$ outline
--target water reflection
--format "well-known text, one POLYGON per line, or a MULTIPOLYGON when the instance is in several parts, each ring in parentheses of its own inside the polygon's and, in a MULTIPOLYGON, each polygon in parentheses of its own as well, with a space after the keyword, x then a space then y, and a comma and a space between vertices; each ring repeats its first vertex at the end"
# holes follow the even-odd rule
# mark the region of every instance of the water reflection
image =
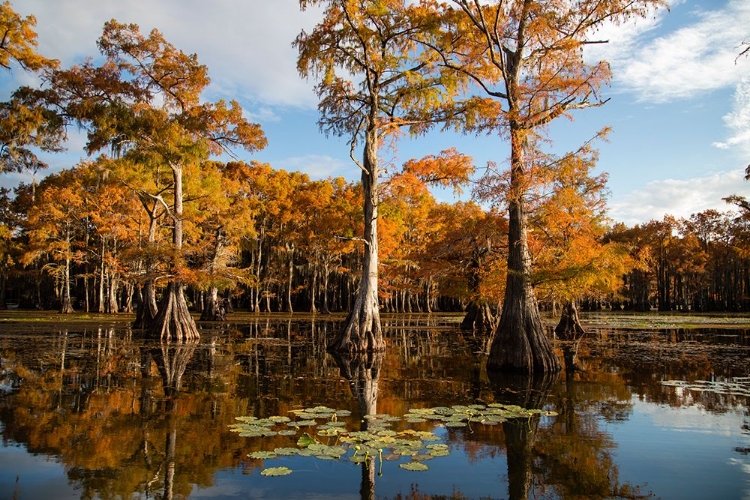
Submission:
MULTIPOLYGON (((360 416, 378 415, 377 407, 379 388, 379 377, 384 357, 383 352, 375 352, 348 354, 335 352, 331 354, 339 367, 341 374, 348 382, 353 396, 357 402, 360 416)), ((362 500, 373 500, 375 496, 375 487, 376 465, 374 456, 368 456, 361 464, 362 480, 361 478, 360 496, 362 500)), ((362 417, 360 431, 368 431, 368 419, 362 417)))
MULTIPOLYGON (((461 333, 453 318, 432 317, 428 322, 417 316, 385 318, 386 355, 337 359, 326 353, 326 339, 337 330, 336 322, 265 318, 203 333, 200 344, 170 345, 134 338, 126 324, 43 332, 39 327, 0 334, 0 425, 2 432, 0 491, 19 491, 19 498, 43 497, 39 465, 23 468, 20 460, 9 460, 16 447, 59 462, 65 477, 58 496, 68 487, 70 497, 188 497, 200 490, 204 496, 273 498, 311 492, 325 497, 335 491, 341 498, 529 498, 639 498, 651 494, 670 497, 664 473, 655 479, 626 458, 634 452, 640 461, 650 460, 623 435, 649 434, 697 408, 707 429, 725 415, 739 415, 722 429, 725 435, 707 473, 721 477, 735 497, 748 485, 741 468, 749 463, 748 394, 715 390, 722 382, 748 375, 719 355, 748 355, 722 341, 687 352, 685 346, 695 347, 697 332, 681 340, 658 334, 636 335, 630 332, 626 343, 613 331, 585 341, 579 353, 590 369, 569 378, 517 378, 488 375, 478 354, 482 340, 461 333), (351 410, 356 420, 369 413, 405 414, 409 408, 500 403, 556 411, 558 416, 542 416, 495 425, 473 424, 468 429, 436 428, 452 449, 451 456, 424 473, 402 472, 389 465, 381 477, 373 460, 361 465, 316 466, 317 475, 267 479, 258 474, 264 462, 246 456, 257 443, 227 431, 237 415, 287 415, 290 410, 320 405, 351 410), (661 383, 666 380, 714 381, 711 390, 661 383)), ((670 439, 695 446, 695 433, 682 426, 670 439)), ((269 447, 290 445, 283 437, 267 438, 269 447)), ((697 484, 686 488, 702 492, 697 484)))
MULTIPOLYGON (((539 426, 540 416, 536 415, 530 418, 517 419, 509 419, 503 423, 507 456, 508 476, 508 491, 510 500, 526 499, 531 492, 532 485, 534 456, 533 448, 535 444, 539 426)), ((544 407, 551 390, 558 378, 558 373, 535 374, 531 377, 517 374, 501 376, 494 374, 490 378, 497 402, 513 405, 532 410, 540 410, 544 407)))

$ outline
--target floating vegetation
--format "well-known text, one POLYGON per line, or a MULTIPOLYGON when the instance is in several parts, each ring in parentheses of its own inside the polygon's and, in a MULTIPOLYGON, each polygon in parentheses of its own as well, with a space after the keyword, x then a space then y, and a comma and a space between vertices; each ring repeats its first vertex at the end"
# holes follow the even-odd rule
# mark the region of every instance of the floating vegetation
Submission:
POLYGON ((400 464, 399 463, 399 467, 411 471, 425 471, 429 469, 429 467, 421 462, 413 461, 412 462, 408 462, 400 464))
POLYGON ((662 381, 661 384, 665 386, 679 388, 683 390, 687 390, 699 392, 710 392, 723 395, 729 395, 750 397, 750 377, 737 377, 732 379, 721 381, 711 381, 701 380, 690 382, 682 380, 670 380, 662 381))
MULTIPOLYGON (((322 406, 292 410, 293 419, 284 415, 265 418, 246 416, 236 417, 237 423, 230 425, 230 430, 242 437, 264 438, 275 436, 287 436, 296 446, 278 447, 273 450, 259 450, 249 453, 248 457, 255 459, 282 459, 289 456, 312 457, 323 460, 335 460, 346 459, 357 464, 378 459, 382 470, 383 461, 401 461, 399 468, 410 471, 425 471, 430 468, 423 462, 450 455, 450 446, 441 442, 442 438, 433 432, 408 428, 400 430, 392 429, 393 424, 400 423, 408 425, 430 423, 436 427, 451 428, 463 428, 472 433, 472 426, 483 425, 496 425, 509 419, 530 418, 536 416, 556 416, 555 411, 529 410, 513 405, 489 404, 491 405, 455 405, 451 407, 417 408, 411 409, 402 418, 386 414, 366 415, 364 419, 366 430, 348 430, 348 424, 359 426, 361 422, 349 422, 351 412, 322 406)), ((273 467, 262 470, 261 474, 265 476, 281 476, 293 472, 285 467, 273 467)))
POLYGON ((292 470, 286 467, 271 467, 273 468, 268 468, 261 471, 261 475, 266 476, 285 476, 291 474, 292 470))

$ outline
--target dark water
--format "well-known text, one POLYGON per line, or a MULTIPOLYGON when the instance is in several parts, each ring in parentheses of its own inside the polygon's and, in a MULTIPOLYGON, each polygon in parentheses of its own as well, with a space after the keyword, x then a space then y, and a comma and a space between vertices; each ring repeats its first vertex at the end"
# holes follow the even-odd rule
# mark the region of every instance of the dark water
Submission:
POLYGON ((177 346, 142 340, 123 323, 58 327, 6 323, 0 326, 0 499, 55 498, 298 498, 302 499, 557 498, 750 498, 750 390, 747 332, 740 330, 635 330, 597 329, 579 352, 586 371, 577 375, 524 379, 488 374, 478 353, 484 340, 459 332, 456 317, 385 318, 388 351, 383 358, 335 359, 324 350, 337 326, 336 322, 276 319, 237 322, 229 328, 204 329, 199 344, 177 346), (492 408, 501 404, 541 410, 529 418, 510 418, 494 425, 474 421, 460 428, 439 419, 414 422, 391 418, 389 434, 418 433, 432 436, 415 457, 390 454, 387 442, 358 462, 351 456, 365 454, 339 437, 322 436, 318 428, 279 423, 272 427, 296 433, 248 438, 230 430, 238 416, 287 417, 302 423, 292 410, 325 406, 342 412, 335 425, 353 432, 366 426, 373 432, 383 432, 364 413, 401 417, 419 408, 492 408), (253 451, 295 448, 305 432, 319 443, 342 445, 346 450, 338 460, 288 454, 266 459, 247 457, 253 451), (283 477, 264 476, 261 471, 284 466, 293 472, 283 477), (428 443, 444 445, 445 456, 428 456, 428 443), (410 471, 399 466, 416 461, 429 467, 424 471, 410 471))

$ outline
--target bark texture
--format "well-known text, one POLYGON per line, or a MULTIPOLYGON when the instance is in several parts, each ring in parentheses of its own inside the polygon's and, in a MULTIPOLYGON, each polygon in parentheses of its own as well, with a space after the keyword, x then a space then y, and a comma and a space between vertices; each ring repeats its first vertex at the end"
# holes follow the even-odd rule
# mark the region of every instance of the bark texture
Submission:
POLYGON ((500 322, 491 346, 487 369, 523 373, 529 375, 535 372, 556 372, 562 368, 546 336, 531 283, 531 257, 528 245, 527 232, 527 220, 524 204, 528 181, 524 153, 526 142, 524 132, 518 125, 511 122, 511 169, 510 190, 508 194, 508 270, 505 294, 500 322))
POLYGON ((378 287, 378 264, 379 266, 377 227, 379 192, 378 194, 377 141, 375 130, 368 130, 363 157, 362 185, 364 192, 364 253, 362 275, 354 304, 340 333, 330 346, 328 350, 345 353, 355 353, 385 350, 385 344, 382 333, 379 312, 378 287))
POLYGON ((149 280, 144 283, 142 293, 142 298, 140 306, 137 310, 136 318, 133 324, 133 328, 138 329, 148 329, 152 324, 158 312, 158 307, 154 285, 152 280, 149 280))
POLYGON ((493 306, 486 302, 472 301, 467 309, 466 314, 461 324, 461 328, 465 330, 469 330, 482 333, 493 333, 497 329, 499 316, 498 312, 498 308, 493 306))
POLYGON ((226 321, 226 309, 223 300, 219 298, 218 289, 215 287, 210 287, 205 295, 202 312, 200 318, 201 321, 226 321))
POLYGON ((147 337, 156 338, 167 341, 186 341, 195 340, 200 337, 197 327, 188 308, 184 295, 182 282, 174 281, 169 283, 159 306, 159 311, 147 331, 147 337))

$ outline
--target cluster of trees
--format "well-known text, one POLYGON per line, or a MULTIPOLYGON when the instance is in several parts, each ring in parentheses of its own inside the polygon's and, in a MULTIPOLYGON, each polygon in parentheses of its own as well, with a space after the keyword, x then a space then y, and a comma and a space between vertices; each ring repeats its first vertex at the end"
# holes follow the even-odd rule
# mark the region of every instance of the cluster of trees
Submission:
POLYGON ((715 210, 708 210, 680 220, 670 216, 630 228, 616 226, 612 232, 612 238, 625 243, 637 253, 640 265, 626 274, 622 297, 625 306, 638 311, 657 309, 661 311, 723 311, 734 312, 750 310, 750 245, 750 212, 743 210, 739 215, 735 212, 719 212, 715 210))
MULTIPOLYGON (((591 175, 597 157, 591 141, 561 157, 544 152, 546 125, 574 110, 606 103, 598 91, 610 78, 607 62, 588 63, 581 52, 601 24, 647 15, 661 0, 548 2, 527 0, 514 2, 367 0, 300 0, 301 7, 323 6, 323 20, 310 33, 302 32, 294 42, 299 51, 298 68, 302 76, 315 78, 323 132, 345 137, 363 177, 356 185, 337 178, 314 182, 303 175, 236 160, 233 150, 257 151, 267 144, 261 125, 247 121, 237 101, 205 102, 201 95, 209 83, 207 68, 166 41, 156 29, 144 36, 137 26, 108 21, 97 44, 102 57, 65 69, 35 53, 34 17, 21 18, 4 2, 1 21, 9 34, 2 42, 0 63, 40 72, 40 88, 20 87, 2 107, 2 160, 5 171, 42 168, 34 150, 59 151, 67 127, 74 125, 87 131, 87 153, 102 155, 3 196, 3 280, 13 280, 13 289, 41 307, 54 296, 63 312, 72 310, 74 296, 85 308, 108 312, 138 309, 136 324, 156 337, 188 340, 198 336, 185 291, 204 319, 219 320, 230 306, 253 310, 347 310, 350 316, 331 349, 348 353, 383 350, 379 310, 403 311, 468 308, 467 324, 493 330, 489 367, 529 372, 558 370, 560 365, 545 337, 537 300, 564 305, 560 333, 575 336, 575 300, 612 297, 627 273, 627 299, 641 309, 651 298, 648 266, 656 266, 658 307, 737 308, 745 290, 741 252, 733 272, 721 274, 707 256, 702 272, 714 274, 710 286, 698 279, 700 263, 682 266, 667 258, 669 238, 686 242, 692 230, 650 237, 648 227, 610 230, 606 217, 606 177, 591 175), (458 189, 469 180, 474 167, 470 158, 452 149, 390 168, 388 179, 378 152, 404 132, 420 135, 436 126, 503 137, 510 146, 505 168, 490 168, 475 190, 478 203, 437 204, 426 187, 433 182, 458 189)), ((719 251, 719 244, 697 235, 706 255, 719 251)))
MULTIPOLYGON (((207 320, 222 320, 222 310, 337 312, 351 309, 363 256, 363 243, 356 238, 362 229, 361 186, 341 179, 311 180, 304 174, 275 170, 264 164, 207 162, 189 178, 190 196, 184 211, 183 270, 193 307, 207 320)), ((532 277, 540 302, 547 307, 578 301, 587 309, 610 307, 640 310, 740 311, 750 309, 749 219, 727 212, 705 211, 682 221, 669 217, 633 227, 607 225, 605 217, 578 216, 589 208, 562 183, 559 188, 534 210, 530 240, 536 270, 532 277)), ((38 186, 24 184, 0 197, 0 217, 5 231, 1 245, 0 290, 0 303, 19 302, 26 307, 76 307, 90 311, 113 313, 144 307, 144 285, 169 274, 171 227, 151 225, 151 215, 127 183, 122 182, 111 158, 100 158, 45 177, 38 186)), ((507 271, 507 220, 497 212, 485 210, 475 203, 438 203, 424 184, 405 172, 384 185, 379 231, 380 251, 380 306, 388 312, 458 311, 481 302, 494 308, 502 301, 507 271)))

